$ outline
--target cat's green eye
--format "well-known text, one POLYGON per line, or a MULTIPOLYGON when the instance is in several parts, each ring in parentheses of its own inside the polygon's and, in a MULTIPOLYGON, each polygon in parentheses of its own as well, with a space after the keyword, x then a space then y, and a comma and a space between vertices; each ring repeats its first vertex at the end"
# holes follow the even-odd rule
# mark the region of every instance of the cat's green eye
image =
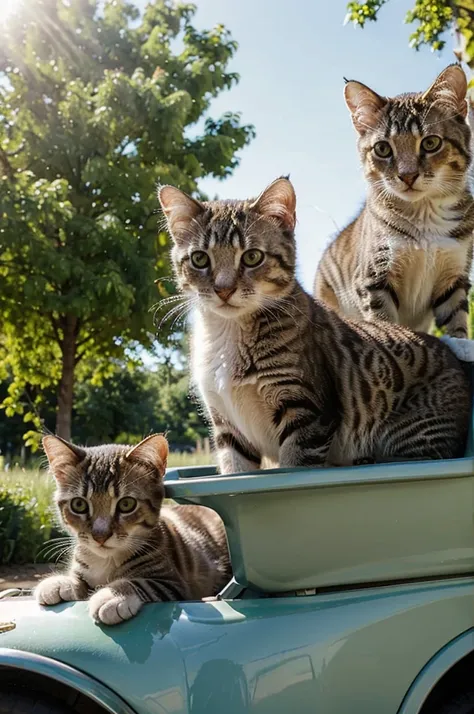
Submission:
POLYGON ((86 514, 89 510, 89 506, 87 500, 81 497, 76 497, 70 500, 70 508, 73 513, 78 514, 86 514))
POLYGON ((210 263, 210 259, 207 253, 203 251, 194 251, 191 255, 191 262, 194 267, 198 269, 204 269, 208 267, 210 263))
POLYGON ((262 263, 264 259, 264 254, 261 250, 255 249, 249 249, 242 254, 241 260, 243 264, 247 267, 252 268, 256 267, 262 263))
POLYGON ((380 158, 389 158, 393 153, 391 146, 388 141, 377 141, 374 146, 373 149, 376 155, 380 158))
POLYGON ((442 141, 441 137, 435 135, 431 135, 424 138, 421 143, 421 148, 425 151, 429 153, 437 151, 441 147, 442 141))
POLYGON ((127 514, 132 513, 135 509, 137 505, 137 500, 132 497, 124 497, 118 501, 117 506, 117 511, 123 514, 127 514))

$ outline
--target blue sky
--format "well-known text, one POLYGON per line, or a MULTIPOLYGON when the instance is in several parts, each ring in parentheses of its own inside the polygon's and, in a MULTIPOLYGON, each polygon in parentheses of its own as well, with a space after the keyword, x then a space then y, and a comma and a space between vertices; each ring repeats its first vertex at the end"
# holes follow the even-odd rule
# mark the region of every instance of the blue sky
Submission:
POLYGON ((211 179, 202 180, 201 187, 211 196, 217 194, 223 198, 242 198, 257 195, 272 179, 289 172, 297 193, 297 230, 299 273, 305 287, 310 290, 320 254, 338 226, 343 227, 357 212, 364 198, 365 188, 356 150, 355 135, 343 98, 343 77, 358 79, 385 95, 426 89, 442 68, 454 60, 449 36, 444 54, 436 55, 427 50, 416 52, 407 46, 411 27, 404 24, 404 16, 415 0, 391 0, 381 11, 379 21, 361 30, 350 25, 344 26, 346 0, 197 0, 196 24, 201 28, 208 28, 218 23, 224 23, 240 46, 230 68, 241 75, 240 83, 214 101, 210 114, 216 116, 227 110, 241 111, 243 121, 256 125, 257 137, 241 154, 241 164, 233 176, 223 182, 211 179))

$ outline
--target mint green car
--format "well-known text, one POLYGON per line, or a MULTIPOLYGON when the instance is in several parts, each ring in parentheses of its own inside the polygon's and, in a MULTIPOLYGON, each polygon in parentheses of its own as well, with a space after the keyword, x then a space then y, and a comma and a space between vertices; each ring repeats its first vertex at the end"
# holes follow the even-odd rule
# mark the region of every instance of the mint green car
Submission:
POLYGON ((0 600, 0 714, 102 714, 106 712, 117 714, 474 714, 474 451, 471 443, 464 459, 332 469, 278 470, 228 476, 217 476, 211 467, 169 471, 166 478, 168 496, 180 502, 207 505, 220 513, 226 525, 235 578, 217 599, 205 602, 147 604, 135 619, 114 627, 97 626, 89 618, 85 602, 42 608, 30 597, 8 596, 0 600))

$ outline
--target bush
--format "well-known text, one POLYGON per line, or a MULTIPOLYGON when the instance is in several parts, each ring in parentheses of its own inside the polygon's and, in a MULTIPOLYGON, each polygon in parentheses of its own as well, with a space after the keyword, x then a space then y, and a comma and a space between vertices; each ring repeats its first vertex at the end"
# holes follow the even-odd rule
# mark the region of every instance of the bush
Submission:
POLYGON ((19 564, 47 561, 48 549, 44 547, 50 539, 57 536, 54 513, 52 509, 51 488, 45 477, 35 473, 13 472, 0 474, 0 564, 19 564))

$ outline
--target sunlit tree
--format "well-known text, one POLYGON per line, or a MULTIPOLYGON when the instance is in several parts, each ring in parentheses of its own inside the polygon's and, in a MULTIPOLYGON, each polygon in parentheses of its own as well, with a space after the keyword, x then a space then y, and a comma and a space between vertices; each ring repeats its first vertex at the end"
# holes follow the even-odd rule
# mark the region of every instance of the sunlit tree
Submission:
POLYGON ((39 411, 45 390, 57 389, 57 434, 69 439, 76 369, 104 365, 109 369, 113 358, 123 359, 132 345, 148 346, 154 336, 150 308, 167 284, 155 280, 169 274, 167 236, 158 230, 156 184, 167 181, 195 193, 200 178, 210 175, 225 179, 238 164, 238 153, 253 137, 253 127, 241 124, 239 114, 227 113, 216 119, 207 116, 212 99, 239 80, 227 67, 238 46, 223 26, 200 32, 192 24, 195 6, 159 0, 148 5, 141 17, 135 7, 121 0, 19 0, 17 11, 1 23, 0 40, 0 379, 9 378, 9 393, 3 403, 7 414, 23 413, 35 428, 26 435, 31 444, 41 421, 39 411))

